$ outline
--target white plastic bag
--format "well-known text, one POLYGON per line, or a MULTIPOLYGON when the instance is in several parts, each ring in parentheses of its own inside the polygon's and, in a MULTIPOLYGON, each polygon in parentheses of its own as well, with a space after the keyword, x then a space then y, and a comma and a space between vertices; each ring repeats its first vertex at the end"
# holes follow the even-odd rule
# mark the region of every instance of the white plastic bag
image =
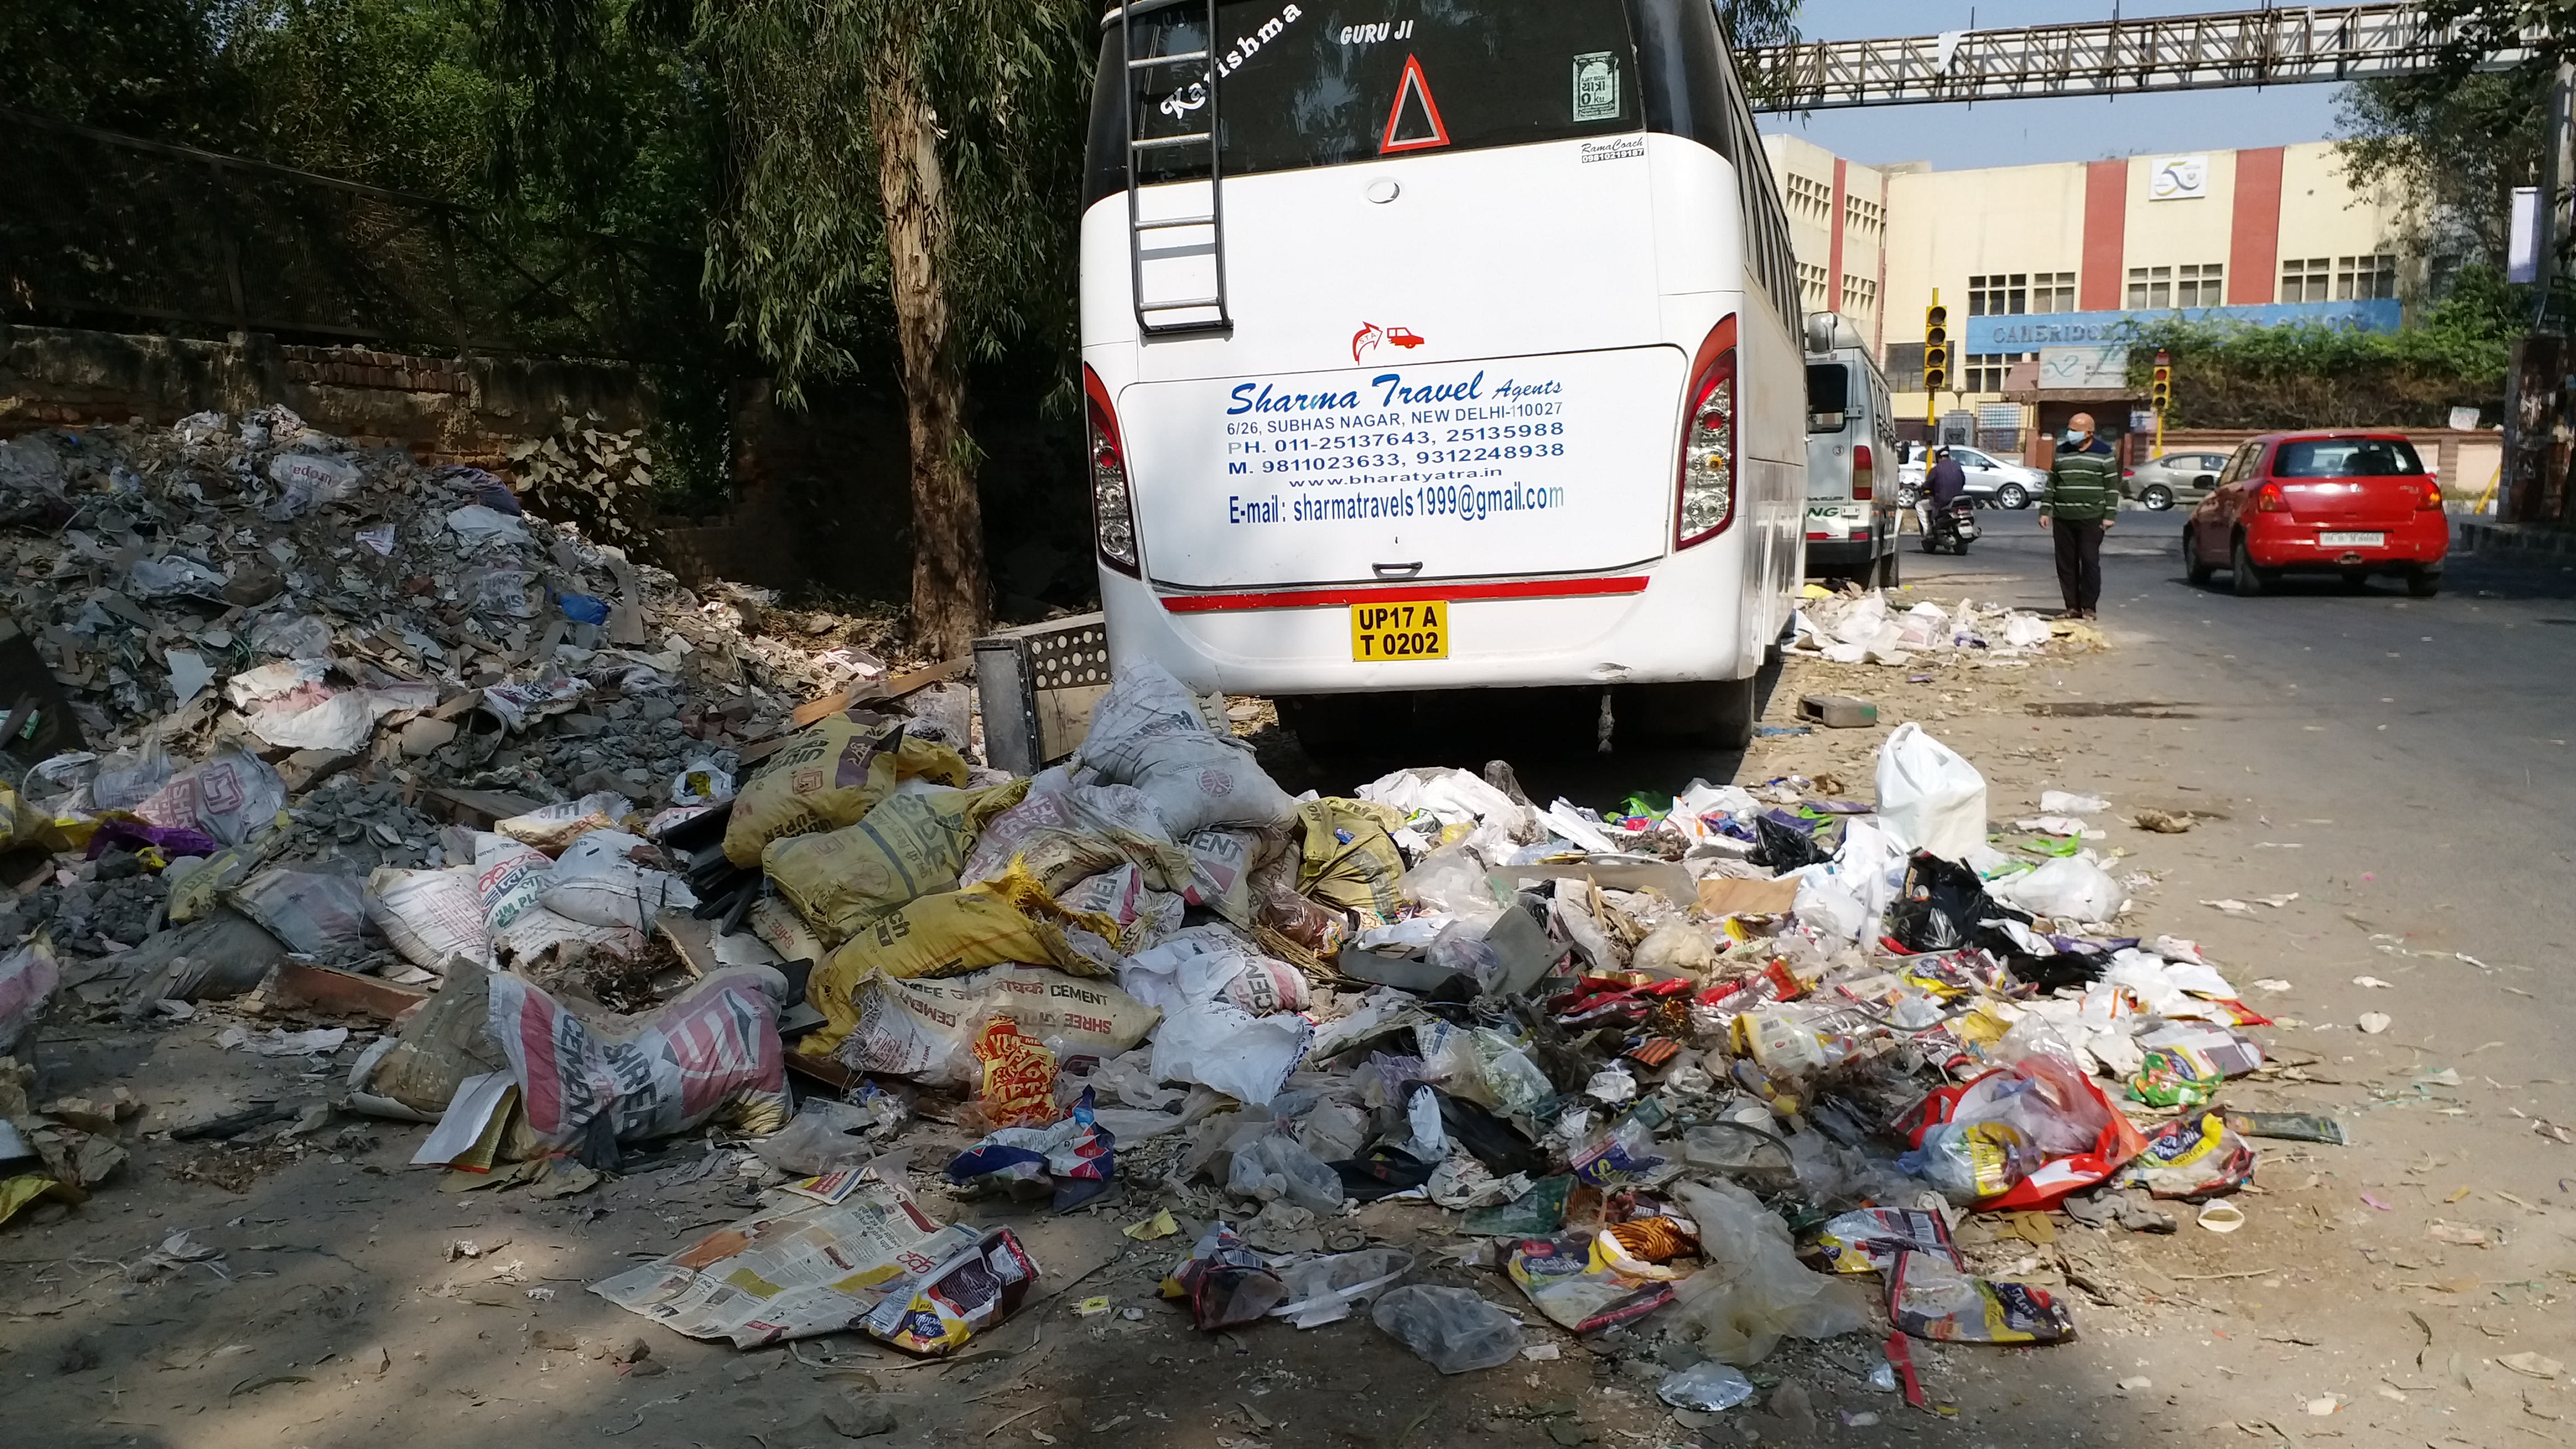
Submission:
POLYGON ((555 861, 542 901, 547 908, 571 920, 599 926, 621 926, 647 931, 665 906, 688 909, 698 904, 687 884, 670 873, 637 863, 631 856, 638 849, 651 853, 652 847, 640 837, 614 830, 594 830, 575 839, 555 861))
POLYGON ((2024 875, 1988 884, 1988 895, 2004 904, 2037 915, 2087 922, 2106 922, 2115 916, 2125 896, 2117 882, 2085 853, 2050 860, 2024 875))
POLYGON ((1963 758, 1910 721, 1898 726, 1883 744, 1877 767, 1877 814, 1887 836, 1906 852, 1919 850, 1957 861, 1986 842, 1986 784, 1981 774, 1963 758))

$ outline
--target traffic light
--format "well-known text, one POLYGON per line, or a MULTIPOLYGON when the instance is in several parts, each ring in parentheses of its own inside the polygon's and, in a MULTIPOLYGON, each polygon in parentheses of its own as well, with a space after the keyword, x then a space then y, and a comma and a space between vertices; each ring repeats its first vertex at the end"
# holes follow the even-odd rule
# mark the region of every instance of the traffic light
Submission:
POLYGON ((2171 381, 2172 371, 2169 354, 2160 349, 2156 354, 2152 377, 2151 402, 2153 410, 2161 414, 2168 409, 2171 399, 2171 381))
POLYGON ((1938 302, 1936 289, 1933 302, 1925 309, 1924 389, 1927 394, 1946 390, 1949 386, 1949 366, 1950 352, 1946 325, 1947 309, 1938 302))

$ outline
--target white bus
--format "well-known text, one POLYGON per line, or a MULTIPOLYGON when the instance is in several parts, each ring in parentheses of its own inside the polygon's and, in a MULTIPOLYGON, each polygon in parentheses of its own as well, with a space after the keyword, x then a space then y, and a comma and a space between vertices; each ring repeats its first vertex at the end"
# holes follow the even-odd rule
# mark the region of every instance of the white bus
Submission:
POLYGON ((1391 693, 1548 686, 1596 689, 1623 737, 1750 738, 1754 677, 1787 625, 1803 567, 1806 450, 1800 304, 1785 215, 1710 0, 1137 0, 1105 17, 1081 233, 1081 336, 1099 572, 1113 660, 1150 657, 1196 688, 1281 696, 1292 726, 1312 739, 1388 713, 1391 693))
POLYGON ((1806 318, 1806 370, 1808 401, 1806 567, 1809 577, 1854 581, 1866 586, 1895 587, 1899 582, 1897 480, 1900 452, 1890 394, 1883 373, 1858 328, 1840 313, 1815 313, 1806 318))

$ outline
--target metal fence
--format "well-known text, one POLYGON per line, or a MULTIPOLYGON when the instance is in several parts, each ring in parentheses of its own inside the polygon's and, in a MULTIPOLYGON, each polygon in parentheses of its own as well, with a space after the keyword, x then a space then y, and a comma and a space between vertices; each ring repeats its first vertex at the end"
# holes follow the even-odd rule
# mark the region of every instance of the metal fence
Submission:
POLYGON ((561 227, 514 222, 476 209, 268 163, 128 136, 0 108, 0 304, 10 320, 50 325, 220 336, 234 331, 271 333, 289 341, 665 362, 705 361, 717 337, 700 294, 697 252, 561 227))

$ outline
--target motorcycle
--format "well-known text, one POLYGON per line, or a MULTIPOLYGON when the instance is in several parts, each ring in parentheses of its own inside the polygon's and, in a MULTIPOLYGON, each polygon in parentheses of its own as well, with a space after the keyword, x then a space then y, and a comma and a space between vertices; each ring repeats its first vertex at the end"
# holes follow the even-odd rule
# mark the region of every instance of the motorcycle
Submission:
POLYGON ((1946 552, 1964 556, 1970 543, 1982 535, 1974 516, 1974 503, 1962 497, 1948 508, 1933 515, 1930 528, 1923 535, 1922 549, 1927 553, 1946 552))

